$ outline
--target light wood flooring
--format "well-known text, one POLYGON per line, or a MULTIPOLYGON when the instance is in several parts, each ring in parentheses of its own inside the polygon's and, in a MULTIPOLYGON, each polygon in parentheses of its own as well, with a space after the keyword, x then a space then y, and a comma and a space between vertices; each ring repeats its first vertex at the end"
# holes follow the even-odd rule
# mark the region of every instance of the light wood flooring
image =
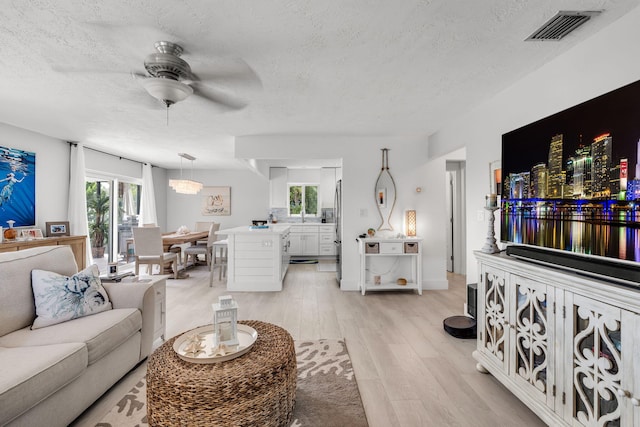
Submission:
MULTIPOLYGON (((239 305, 239 318, 260 320, 280 325, 290 332, 294 340, 345 339, 370 426, 467 426, 482 427, 541 426, 546 425, 492 376, 478 372, 471 354, 475 347, 475 340, 457 339, 443 332, 442 321, 449 316, 462 314, 465 297, 465 276, 449 275, 449 291, 424 291, 422 296, 407 292, 358 293, 339 291, 334 272, 317 272, 317 265, 290 265, 282 292, 254 293, 232 293, 239 305)), ((216 280, 212 289, 208 285, 208 272, 204 265, 189 270, 189 279, 167 281, 167 336, 171 337, 191 328, 211 323, 211 305, 219 295, 228 294, 224 285, 216 280)), ((145 373, 147 366, 143 363, 125 377, 71 425, 76 426, 94 426, 145 373)))

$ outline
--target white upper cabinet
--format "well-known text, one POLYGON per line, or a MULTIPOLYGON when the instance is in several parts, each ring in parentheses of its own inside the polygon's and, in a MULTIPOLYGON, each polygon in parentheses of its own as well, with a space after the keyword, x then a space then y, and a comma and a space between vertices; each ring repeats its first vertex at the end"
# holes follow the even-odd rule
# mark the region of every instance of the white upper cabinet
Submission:
POLYGON ((320 190, 321 198, 321 208, 334 208, 334 202, 336 179, 336 168, 331 168, 327 167, 321 169, 321 186, 320 190))
POLYGON ((284 167, 270 167, 270 208, 284 208, 288 206, 287 193, 287 189, 288 169, 284 167))

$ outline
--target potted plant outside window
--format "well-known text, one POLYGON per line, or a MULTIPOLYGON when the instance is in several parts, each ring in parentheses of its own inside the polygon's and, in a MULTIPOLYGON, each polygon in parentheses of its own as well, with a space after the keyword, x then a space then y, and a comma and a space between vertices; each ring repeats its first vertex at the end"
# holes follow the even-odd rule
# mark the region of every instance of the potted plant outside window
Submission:
POLYGON ((90 238, 92 249, 92 255, 95 259, 104 257, 105 247, 108 241, 108 221, 110 202, 108 194, 102 191, 97 191, 94 188, 93 191, 87 191, 87 201, 88 217, 90 238))

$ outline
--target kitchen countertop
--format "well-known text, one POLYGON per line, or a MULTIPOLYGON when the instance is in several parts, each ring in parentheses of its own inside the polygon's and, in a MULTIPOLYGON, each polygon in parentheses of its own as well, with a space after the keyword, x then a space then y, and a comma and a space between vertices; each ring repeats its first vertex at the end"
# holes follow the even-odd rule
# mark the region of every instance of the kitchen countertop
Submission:
POLYGON ((235 234, 254 234, 258 233, 263 234, 281 234, 285 232, 290 228, 288 224, 278 224, 272 224, 267 228, 250 228, 250 226, 243 226, 226 229, 218 231, 218 234, 224 234, 228 235, 235 234))

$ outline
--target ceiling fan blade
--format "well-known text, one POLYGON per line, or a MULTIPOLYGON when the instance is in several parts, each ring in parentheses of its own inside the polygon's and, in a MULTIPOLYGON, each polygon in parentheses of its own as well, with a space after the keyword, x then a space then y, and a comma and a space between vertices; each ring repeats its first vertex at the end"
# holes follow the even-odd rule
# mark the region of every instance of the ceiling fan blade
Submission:
POLYGON ((262 89, 262 83, 257 74, 247 62, 239 58, 223 58, 212 63, 202 64, 192 63, 192 74, 195 81, 214 81, 219 85, 241 83, 244 87, 248 87, 254 89, 262 89))
POLYGON ((146 74, 141 72, 137 72, 133 70, 132 69, 130 73, 132 77, 132 78, 136 80, 143 80, 149 78, 150 78, 150 76, 146 74))
POLYGON ((70 66, 60 65, 52 65, 51 68, 53 71, 61 73, 72 73, 95 74, 125 74, 128 72, 121 70, 112 70, 101 68, 87 68, 70 66))
POLYGON ((194 95, 198 96, 206 100, 214 103, 221 107, 224 110, 228 111, 244 109, 248 104, 247 102, 240 99, 221 90, 219 90, 209 87, 197 82, 191 84, 194 90, 194 95))

